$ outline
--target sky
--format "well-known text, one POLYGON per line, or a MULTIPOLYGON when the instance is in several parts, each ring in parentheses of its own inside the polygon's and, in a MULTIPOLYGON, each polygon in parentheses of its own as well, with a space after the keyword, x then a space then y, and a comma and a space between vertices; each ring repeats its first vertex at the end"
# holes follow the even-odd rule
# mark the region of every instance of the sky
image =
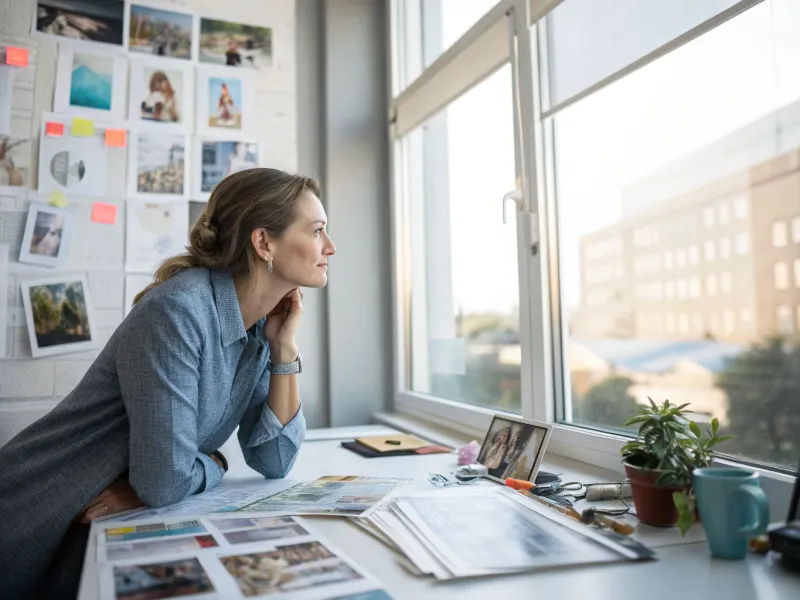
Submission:
MULTIPOLYGON (((563 295, 568 309, 576 308, 579 298, 578 238, 621 219, 622 190, 631 183, 800 98, 800 35, 800 3, 793 0, 767 0, 653 63, 564 110, 556 116, 557 145, 556 156, 563 295)), ((454 309, 469 312, 507 312, 518 304, 515 227, 502 224, 501 197, 514 187, 514 148, 510 70, 507 65, 448 107, 450 195, 451 206, 454 309)), ((465 32, 494 3, 490 0, 443 0, 443 39, 448 45, 465 32)))

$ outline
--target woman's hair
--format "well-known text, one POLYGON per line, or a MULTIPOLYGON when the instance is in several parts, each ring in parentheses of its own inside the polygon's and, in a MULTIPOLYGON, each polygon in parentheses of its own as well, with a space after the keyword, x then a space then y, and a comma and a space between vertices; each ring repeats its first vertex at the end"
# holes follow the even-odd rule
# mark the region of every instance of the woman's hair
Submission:
POLYGON ((169 258, 163 262, 155 274, 154 281, 134 298, 134 305, 151 289, 182 270, 194 267, 225 270, 236 276, 250 276, 254 271, 257 260, 257 255, 251 243, 251 233, 257 228, 265 228, 271 237, 279 237, 294 220, 297 200, 305 191, 320 196, 319 184, 314 179, 267 168, 254 168, 230 174, 214 188, 204 211, 190 231, 190 245, 186 248, 188 252, 169 258))
POLYGON ((161 84, 165 81, 169 82, 169 80, 165 73, 161 71, 156 71, 151 77, 150 81, 149 88, 151 92, 156 91, 156 89, 160 88, 161 84))

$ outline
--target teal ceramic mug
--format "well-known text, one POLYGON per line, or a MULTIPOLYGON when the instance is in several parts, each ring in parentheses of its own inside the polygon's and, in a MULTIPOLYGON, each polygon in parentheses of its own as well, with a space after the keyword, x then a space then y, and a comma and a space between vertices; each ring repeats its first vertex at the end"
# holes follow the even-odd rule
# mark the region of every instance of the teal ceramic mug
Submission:
POLYGON ((701 468, 693 471, 693 484, 701 522, 704 529, 712 556, 727 559, 741 560, 747 556, 749 540, 765 532, 769 523, 769 504, 759 482, 759 475, 755 472, 732 468, 701 468))

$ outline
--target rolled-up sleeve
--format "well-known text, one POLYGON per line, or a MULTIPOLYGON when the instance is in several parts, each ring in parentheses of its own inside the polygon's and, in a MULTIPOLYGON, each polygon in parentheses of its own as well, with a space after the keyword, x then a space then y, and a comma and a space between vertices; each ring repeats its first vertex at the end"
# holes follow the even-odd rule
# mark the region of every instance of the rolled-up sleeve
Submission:
POLYGON ((188 496, 216 486, 225 471, 209 457, 198 450, 197 435, 199 367, 204 339, 202 326, 196 314, 180 296, 169 296, 160 300, 160 310, 151 310, 141 314, 137 325, 128 328, 128 335, 118 354, 117 367, 122 397, 130 424, 130 449, 129 482, 141 501, 150 506, 161 506, 174 503, 188 496))
POLYGON ((301 444, 305 438, 306 424, 301 405, 295 415, 286 425, 282 425, 267 404, 270 374, 266 368, 255 388, 252 399, 239 424, 238 438, 246 464, 266 478, 281 478, 286 476, 294 464, 301 444))

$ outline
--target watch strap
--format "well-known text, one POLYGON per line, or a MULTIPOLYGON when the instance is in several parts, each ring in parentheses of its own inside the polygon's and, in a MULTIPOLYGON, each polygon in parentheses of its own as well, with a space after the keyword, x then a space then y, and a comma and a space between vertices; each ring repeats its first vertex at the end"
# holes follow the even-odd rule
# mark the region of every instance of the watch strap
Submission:
POLYGON ((296 360, 288 363, 273 363, 270 359, 268 367, 271 374, 278 375, 283 375, 298 374, 302 372, 302 362, 301 355, 298 353, 296 360))

